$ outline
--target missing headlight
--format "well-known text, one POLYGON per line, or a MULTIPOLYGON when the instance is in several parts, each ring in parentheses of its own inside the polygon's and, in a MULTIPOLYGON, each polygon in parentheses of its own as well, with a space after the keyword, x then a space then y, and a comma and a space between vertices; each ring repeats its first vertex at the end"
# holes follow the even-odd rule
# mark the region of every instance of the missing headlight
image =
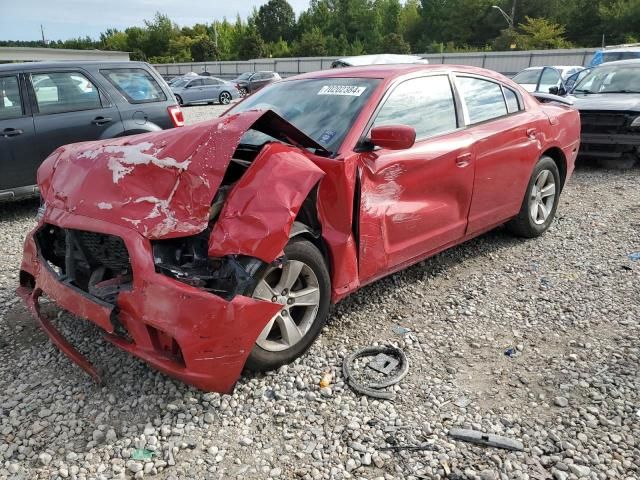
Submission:
POLYGON ((252 257, 236 255, 231 255, 221 258, 208 258, 208 247, 209 229, 196 236, 166 240, 160 240, 152 242, 155 268, 156 272, 161 273, 181 282, 217 295, 227 300, 231 300, 235 295, 244 294, 255 288, 256 274, 265 263, 252 257))

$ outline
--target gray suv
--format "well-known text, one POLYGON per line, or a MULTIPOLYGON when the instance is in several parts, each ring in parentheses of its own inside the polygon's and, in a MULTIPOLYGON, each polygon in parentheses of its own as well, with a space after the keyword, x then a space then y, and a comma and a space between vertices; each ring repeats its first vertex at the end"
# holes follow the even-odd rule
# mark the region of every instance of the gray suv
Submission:
POLYGON ((50 63, 0 64, 0 200, 37 195, 36 172, 43 160, 57 148, 66 144, 155 131, 182 126, 184 122, 182 114, 173 94, 159 74, 148 64, 140 62, 58 62, 50 63))

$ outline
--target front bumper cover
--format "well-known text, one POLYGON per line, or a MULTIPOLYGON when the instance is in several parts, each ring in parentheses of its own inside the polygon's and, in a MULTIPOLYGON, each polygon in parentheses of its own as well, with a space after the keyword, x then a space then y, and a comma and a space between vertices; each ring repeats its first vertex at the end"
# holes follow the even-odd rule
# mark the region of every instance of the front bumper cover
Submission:
POLYGON ((604 134, 582 133, 579 155, 585 157, 618 158, 629 153, 637 153, 640 148, 640 134, 604 134))
POLYGON ((47 212, 38 226, 27 236, 21 270, 29 274, 30 282, 22 281, 18 292, 56 346, 98 381, 99 373, 55 328, 39 310, 38 298, 44 294, 64 309, 99 326, 109 341, 143 360, 164 373, 205 391, 231 392, 240 375, 257 337, 269 320, 279 310, 279 305, 238 295, 229 301, 155 272, 151 243, 138 233, 125 227, 51 208, 47 212), (116 236, 122 238, 128 250, 133 274, 133 285, 130 291, 120 292, 115 305, 107 304, 81 290, 61 283, 43 260, 36 247, 34 235, 46 223, 63 228, 87 230, 116 236), (123 326, 127 335, 121 335, 116 326, 123 326))

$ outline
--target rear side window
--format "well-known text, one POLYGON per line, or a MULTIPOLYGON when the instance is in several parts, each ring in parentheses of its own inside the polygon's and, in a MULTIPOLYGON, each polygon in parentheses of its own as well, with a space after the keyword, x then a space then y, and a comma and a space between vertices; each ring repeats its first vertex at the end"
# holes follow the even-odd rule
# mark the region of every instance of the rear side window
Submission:
POLYGON ((0 120, 1 120, 19 117, 23 115, 23 109, 20 92, 18 79, 17 76, 5 76, 0 78, 0 120))
POLYGON ((209 78, 204 80, 203 81, 205 86, 213 86, 221 84, 220 80, 209 78))
POLYGON ((374 126, 389 125, 407 125, 415 128, 417 140, 456 130, 457 126, 456 110, 452 91, 448 76, 439 75, 428 77, 418 78, 407 80, 396 87, 385 102, 374 122, 374 126))
POLYGON ((99 92, 93 83, 85 76, 78 72, 50 72, 48 73, 34 73, 31 77, 39 112, 45 114, 61 113, 102 108, 99 92))
POLYGON ((504 94, 507 106, 508 112, 511 113, 517 112, 521 109, 517 95, 514 91, 506 87, 503 87, 504 94))
POLYGON ((507 114, 507 108, 500 84, 486 80, 470 77, 457 77, 456 82, 467 106, 470 124, 474 124, 503 116, 507 114))
POLYGON ((165 101, 167 99, 161 87, 150 73, 143 69, 139 68, 120 68, 100 70, 104 77, 126 98, 128 102, 133 104, 165 101))

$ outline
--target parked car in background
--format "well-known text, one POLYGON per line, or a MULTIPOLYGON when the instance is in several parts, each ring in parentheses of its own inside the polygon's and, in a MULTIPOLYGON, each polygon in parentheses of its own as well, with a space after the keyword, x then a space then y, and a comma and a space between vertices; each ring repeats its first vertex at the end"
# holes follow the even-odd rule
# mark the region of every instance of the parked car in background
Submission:
POLYGON ((640 44, 635 44, 631 46, 610 47, 597 51, 594 55, 588 67, 594 67, 604 63, 615 61, 636 59, 640 59, 640 44))
POLYGON ((557 93, 561 93, 561 89, 565 87, 564 80, 574 74, 585 69, 581 66, 545 66, 543 67, 533 67, 527 68, 517 74, 513 78, 514 81, 530 92, 557 93), (553 88, 556 92, 549 92, 553 88))
POLYGON ((61 62, 51 63, 0 64, 0 199, 12 199, 36 194, 36 170, 44 159, 60 146, 73 143, 161 130, 184 125, 182 114, 169 87, 150 65, 140 62, 61 62))
POLYGON ((197 76, 182 79, 172 84, 171 89, 180 105, 188 105, 196 103, 219 103, 225 105, 229 104, 232 100, 241 97, 239 92, 234 83, 219 78, 207 76, 197 76))
POLYGON ((231 81, 236 87, 242 97, 255 92, 267 85, 282 79, 278 73, 271 71, 260 71, 258 72, 246 72, 231 81))
POLYGON ((373 55, 363 55, 346 57, 335 60, 332 63, 331 68, 340 68, 352 66, 381 65, 379 64, 429 64, 428 60, 416 55, 390 54, 377 54, 373 55))
POLYGON ((574 107, 579 110, 582 124, 580 153, 581 157, 591 157, 596 159, 600 165, 621 168, 630 168, 635 165, 640 157, 640 59, 604 63, 596 67, 577 84, 571 93, 574 107))
MULTIPOLYGON (((573 89, 586 75, 592 71, 593 67, 589 67, 581 70, 571 75, 564 80, 564 85, 565 93, 570 93, 573 89)), ((559 93, 562 94, 562 92, 559 93)))
POLYGON ((160 132, 137 136, 131 143, 118 139, 74 145, 51 155, 38 171, 44 202, 40 221, 26 239, 20 273, 20 294, 54 342, 91 375, 99 377, 91 365, 36 308, 41 295, 105 330, 109 341, 165 372, 201 389, 230 393, 244 368, 270 371, 303 355, 323 329, 331 305, 365 285, 505 223, 512 233, 525 237, 540 237, 552 224, 563 188, 572 174, 580 136, 578 111, 561 105, 539 103, 520 86, 498 73, 474 67, 439 65, 383 65, 308 73, 270 85, 230 109, 223 117, 189 126, 178 132, 160 132))

